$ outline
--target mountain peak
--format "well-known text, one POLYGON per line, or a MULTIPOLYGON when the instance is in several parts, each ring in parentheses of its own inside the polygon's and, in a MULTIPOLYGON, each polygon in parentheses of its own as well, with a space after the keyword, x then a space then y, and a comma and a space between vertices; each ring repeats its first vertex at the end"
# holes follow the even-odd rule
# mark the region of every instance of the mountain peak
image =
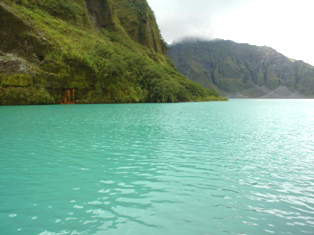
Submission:
POLYGON ((190 79, 199 83, 208 88, 215 89, 224 95, 235 95, 245 97, 267 97, 267 94, 277 89, 273 96, 279 92, 282 97, 291 97, 293 93, 297 97, 314 97, 314 67, 307 64, 302 61, 295 61, 279 53, 273 48, 266 46, 256 46, 243 43, 238 43, 228 40, 216 40, 206 41, 195 41, 194 44, 183 42, 179 46, 175 45, 171 45, 169 49, 169 56, 174 62, 180 72, 186 75, 190 79), (281 92, 288 90, 292 93, 286 92, 281 92))

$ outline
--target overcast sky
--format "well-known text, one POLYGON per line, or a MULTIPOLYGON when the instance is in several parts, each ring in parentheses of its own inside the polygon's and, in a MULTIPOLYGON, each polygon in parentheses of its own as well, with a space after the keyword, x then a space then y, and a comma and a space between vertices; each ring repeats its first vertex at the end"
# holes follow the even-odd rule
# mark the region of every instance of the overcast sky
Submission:
POLYGON ((291 58, 304 61, 314 65, 314 0, 147 0, 155 13, 158 23, 164 39, 170 44, 184 37, 198 37, 212 39, 216 38, 229 39, 241 43, 247 43, 261 46, 266 45, 291 58))

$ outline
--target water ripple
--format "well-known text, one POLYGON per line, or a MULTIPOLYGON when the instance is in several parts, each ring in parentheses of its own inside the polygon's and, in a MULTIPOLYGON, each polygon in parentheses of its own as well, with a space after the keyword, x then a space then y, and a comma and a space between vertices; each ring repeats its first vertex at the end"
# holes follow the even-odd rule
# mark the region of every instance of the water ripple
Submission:
POLYGON ((0 234, 39 234, 43 235, 62 234, 167 234, 238 234, 256 235, 273 234, 313 234, 314 228, 314 102, 306 100, 232 100, 226 103, 208 103, 108 105, 0 107, 0 168, 0 234))

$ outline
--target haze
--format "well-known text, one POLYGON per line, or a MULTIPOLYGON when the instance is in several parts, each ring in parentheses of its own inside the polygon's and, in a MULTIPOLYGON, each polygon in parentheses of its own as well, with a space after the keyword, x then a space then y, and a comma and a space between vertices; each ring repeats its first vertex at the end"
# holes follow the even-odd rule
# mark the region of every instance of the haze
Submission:
POLYGON ((313 47, 314 37, 313 29, 314 15, 312 12, 314 8, 314 0, 205 0, 200 0, 196 1, 190 0, 147 0, 155 13, 158 23, 164 39, 170 44, 184 37, 198 37, 208 39, 220 38, 225 39, 229 39, 241 43, 247 43, 261 46, 266 45, 291 58, 304 61, 314 65, 314 45, 313 47))

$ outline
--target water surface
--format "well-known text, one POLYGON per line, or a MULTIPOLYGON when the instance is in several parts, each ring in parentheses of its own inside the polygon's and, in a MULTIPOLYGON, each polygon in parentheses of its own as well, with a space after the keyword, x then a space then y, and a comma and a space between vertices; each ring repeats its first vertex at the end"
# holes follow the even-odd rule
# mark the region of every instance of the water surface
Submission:
POLYGON ((0 234, 10 235, 15 234, 98 234, 189 235, 251 234, 257 235, 272 234, 297 235, 314 233, 314 100, 231 100, 227 102, 158 104, 84 105, 0 107, 0 234))

